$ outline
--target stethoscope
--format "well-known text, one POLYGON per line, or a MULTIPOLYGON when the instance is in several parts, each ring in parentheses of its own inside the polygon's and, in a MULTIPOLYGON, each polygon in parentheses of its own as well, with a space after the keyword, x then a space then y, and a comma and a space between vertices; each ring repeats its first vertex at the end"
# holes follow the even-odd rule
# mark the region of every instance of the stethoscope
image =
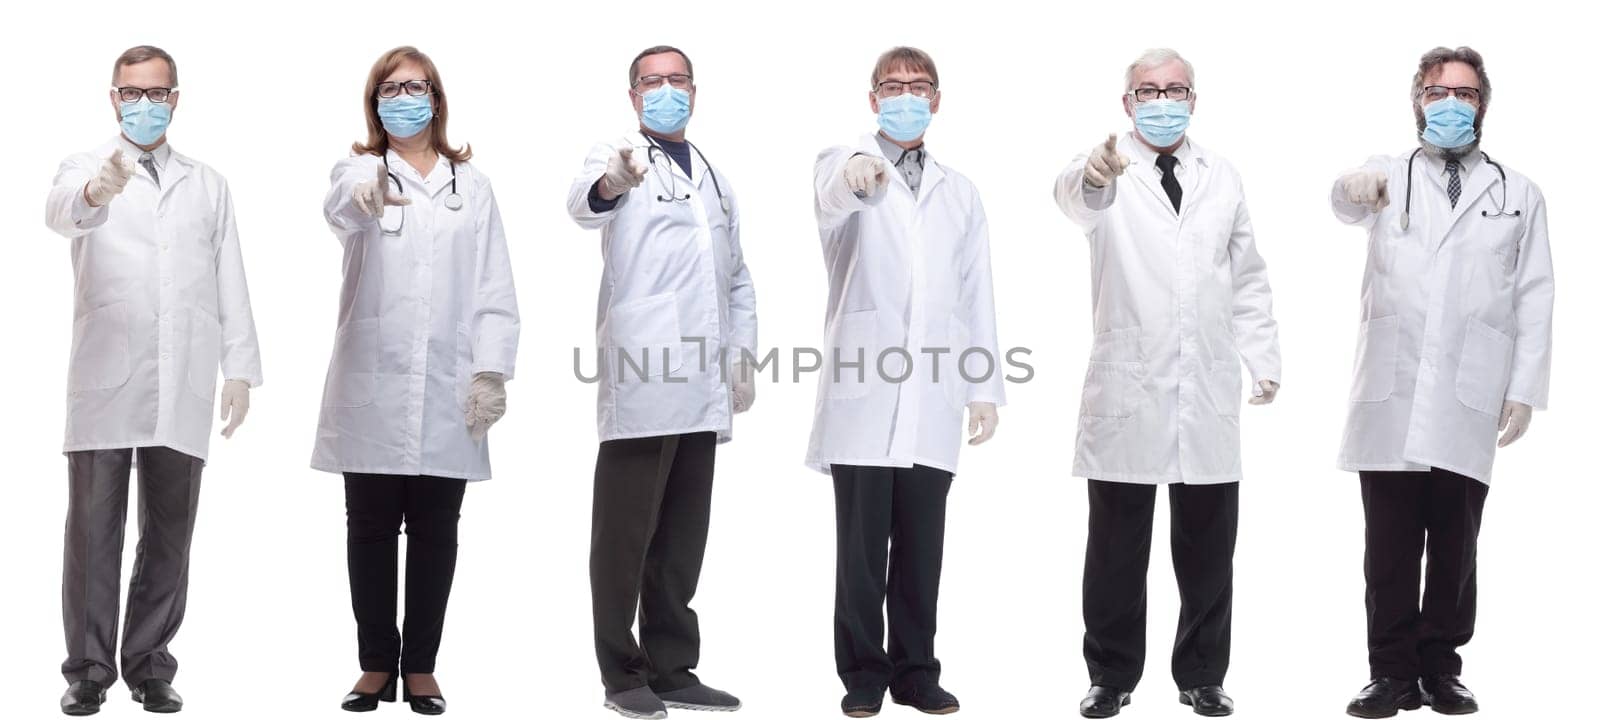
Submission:
MULTIPOLYGON (((667 167, 663 174, 668 177, 668 195, 657 195, 656 199, 660 202, 687 202, 691 197, 691 193, 686 191, 681 197, 676 194, 676 180, 671 171, 671 161, 664 150, 650 136, 644 135, 647 145, 647 161, 653 166, 657 166, 657 152, 665 162, 667 167)), ((722 210, 725 214, 730 212, 731 205, 723 193, 715 171, 702 152, 691 142, 685 141, 700 158, 714 186, 722 210)))
MULTIPOLYGON (((1518 218, 1522 213, 1520 209, 1507 213, 1505 208, 1508 201, 1507 175, 1503 167, 1485 153, 1481 153, 1485 162, 1495 167, 1499 174, 1502 193, 1495 212, 1491 214, 1487 209, 1480 212, 1483 218, 1518 218)), ((1402 232, 1408 231, 1411 203, 1411 188, 1413 167, 1415 159, 1422 149, 1418 147, 1409 157, 1407 165, 1407 177, 1405 201, 1405 207, 1400 219, 1400 227, 1402 232)))
MULTIPOLYGON (((452 211, 458 211, 464 206, 464 202, 457 190, 456 167, 453 161, 449 161, 449 167, 451 175, 450 186, 450 192, 446 196, 443 203, 446 208, 452 211)), ((385 172, 401 195, 405 194, 404 188, 399 178, 390 171, 386 153, 383 157, 385 172)), ((405 206, 400 206, 400 225, 393 230, 383 228, 380 215, 380 228, 384 234, 393 236, 401 234, 405 220, 405 206)))

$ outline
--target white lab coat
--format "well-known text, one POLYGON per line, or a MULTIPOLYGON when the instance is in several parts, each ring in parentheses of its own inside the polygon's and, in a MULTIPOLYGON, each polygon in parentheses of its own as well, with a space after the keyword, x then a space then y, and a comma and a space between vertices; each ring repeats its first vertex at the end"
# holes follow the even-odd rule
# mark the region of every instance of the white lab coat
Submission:
POLYGON ((884 158, 876 137, 867 134, 854 146, 837 146, 821 151, 815 166, 815 210, 829 286, 822 365, 806 464, 826 474, 832 464, 886 467, 922 465, 955 473, 964 435, 963 411, 971 401, 1005 405, 1004 377, 1007 360, 998 347, 986 217, 976 189, 967 178, 927 156, 918 194, 914 195, 898 170, 890 168, 888 184, 866 200, 855 197, 841 177, 847 159, 857 154, 884 158), (967 353, 965 377, 956 368, 959 354, 967 353))
POLYGON ((64 451, 162 446, 204 460, 207 456, 219 365, 225 377, 261 385, 259 350, 227 181, 213 169, 164 146, 155 152, 165 156, 160 187, 136 161, 143 152, 119 136, 90 152, 72 155, 61 163, 46 203, 46 222, 53 231, 71 240, 75 292, 64 451), (137 170, 122 192, 105 205, 93 209, 83 198, 82 189, 118 147, 137 170))
POLYGON ((1448 199, 1444 162, 1420 153, 1411 174, 1410 230, 1400 229, 1407 182, 1407 155, 1372 157, 1363 168, 1387 172, 1389 205, 1377 214, 1345 202, 1336 182, 1331 200, 1336 217, 1369 231, 1354 379, 1339 466, 1348 471, 1422 471, 1436 466, 1489 484, 1496 447, 1498 420, 1505 400, 1544 409, 1547 403, 1552 341, 1553 272, 1542 193, 1529 179, 1507 168, 1505 178, 1477 152, 1464 160, 1461 196, 1453 210, 1448 199))
POLYGON ((1131 160, 1125 174, 1100 191, 1086 190, 1083 179, 1087 155, 1078 156, 1057 179, 1054 196, 1064 213, 1083 228, 1089 241, 1094 338, 1083 389, 1073 475, 1111 482, 1213 484, 1239 481, 1242 476, 1240 454, 1241 358, 1255 384, 1267 380, 1281 383, 1281 363, 1266 266, 1257 249, 1239 175, 1229 162, 1187 139, 1177 152, 1182 212, 1175 212, 1162 184, 1155 153, 1127 132, 1118 141, 1118 151, 1131 160))
POLYGON ((598 297, 596 327, 598 378, 597 424, 600 441, 714 431, 720 443, 732 439, 732 399, 729 379, 719 367, 719 357, 731 365, 746 352, 758 359, 754 285, 742 254, 738 205, 729 178, 717 171, 714 184, 702 155, 691 150, 692 180, 663 151, 648 152, 644 136, 636 131, 617 142, 595 144, 571 186, 567 204, 570 215, 582 229, 601 229, 601 250, 604 266, 598 297), (616 207, 604 212, 593 212, 588 201, 590 189, 603 174, 620 141, 634 146, 634 157, 652 164, 641 185, 622 195, 616 207), (730 206, 725 213, 718 198, 717 183, 730 206), (659 200, 673 194, 688 200, 659 200))
POLYGON ((441 157, 426 179, 391 150, 387 164, 412 204, 386 207, 382 225, 394 230, 405 216, 398 236, 384 234, 378 220, 361 213, 351 198, 356 184, 373 179, 384 161, 375 155, 355 155, 336 163, 324 207, 326 220, 343 247, 343 276, 336 334, 322 404, 311 467, 328 472, 434 476, 473 481, 489 479, 491 472, 487 440, 474 442, 464 416, 473 376, 486 371, 512 378, 519 336, 519 316, 505 234, 489 180, 470 163, 455 164, 457 191, 465 205, 454 211, 444 206, 451 187, 450 161, 441 157))

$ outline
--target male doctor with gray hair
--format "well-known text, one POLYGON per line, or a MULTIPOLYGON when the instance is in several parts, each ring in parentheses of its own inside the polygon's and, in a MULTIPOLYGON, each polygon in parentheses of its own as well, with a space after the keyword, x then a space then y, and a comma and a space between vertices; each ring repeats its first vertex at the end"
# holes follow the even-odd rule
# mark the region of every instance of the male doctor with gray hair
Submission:
POLYGON ((1239 175, 1225 159, 1195 144, 1185 133, 1196 99, 1193 67, 1174 50, 1147 51, 1127 69, 1123 109, 1133 122, 1133 132, 1111 136, 1070 163, 1056 181, 1055 197, 1063 212, 1086 231, 1091 259, 1094 337, 1082 399, 1073 475, 1088 478, 1090 516, 1083 585, 1084 649, 1092 686, 1079 708, 1084 717, 1103 718, 1119 714, 1142 675, 1145 648, 1146 584, 1157 485, 1167 485, 1171 510, 1172 556, 1182 604, 1170 668, 1183 703, 1202 716, 1230 715, 1234 705, 1221 686, 1229 663, 1233 558, 1242 472, 1240 454, 1241 360, 1250 373, 1251 404, 1271 403, 1282 373, 1265 263, 1258 253, 1239 175))

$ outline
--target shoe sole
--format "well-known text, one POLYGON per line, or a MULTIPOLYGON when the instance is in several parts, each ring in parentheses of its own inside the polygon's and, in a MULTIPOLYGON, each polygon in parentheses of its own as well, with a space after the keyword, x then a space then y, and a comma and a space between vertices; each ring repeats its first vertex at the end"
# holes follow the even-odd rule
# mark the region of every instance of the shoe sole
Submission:
POLYGON ((844 713, 847 717, 856 718, 865 718, 874 717, 881 712, 881 707, 878 709, 865 709, 844 711, 844 713))
MULTIPOLYGON (((1225 717, 1234 714, 1232 709, 1213 712, 1203 712, 1199 709, 1195 709, 1195 714, 1207 717, 1225 717)), ((1195 707, 1187 694, 1180 693, 1179 700, 1180 704, 1191 707, 1195 707)))
POLYGON ((959 705, 935 709, 926 709, 918 707, 910 703, 890 698, 895 704, 915 709, 925 714, 936 715, 944 715, 956 713, 961 709, 959 705))
POLYGON ((676 709, 693 711, 712 712, 731 712, 736 711, 742 708, 742 703, 729 706, 722 706, 695 704, 670 701, 663 701, 665 706, 669 709, 676 709))
POLYGON ((1436 713, 1446 715, 1465 715, 1477 713, 1479 709, 1477 707, 1458 709, 1443 710, 1433 704, 1431 699, 1428 695, 1424 694, 1421 703, 1423 705, 1428 706, 1436 713))
POLYGON ((612 702, 608 701, 603 704, 606 709, 611 710, 624 717, 634 720, 664 720, 667 716, 667 712, 659 711, 648 713, 640 713, 628 710, 612 702))
POLYGON ((1114 711, 1108 714, 1102 715, 1090 715, 1080 710, 1080 715, 1087 718, 1098 719, 1113 717, 1119 714, 1122 709, 1132 704, 1131 696, 1123 698, 1119 707, 1114 711))
POLYGON ((1424 703, 1420 698, 1413 703, 1409 702, 1398 706, 1396 711, 1384 714, 1366 713, 1358 712, 1353 709, 1347 708, 1346 714, 1354 717, 1365 718, 1371 720, 1379 720, 1397 716, 1400 711, 1409 711, 1416 710, 1422 707, 1424 703))

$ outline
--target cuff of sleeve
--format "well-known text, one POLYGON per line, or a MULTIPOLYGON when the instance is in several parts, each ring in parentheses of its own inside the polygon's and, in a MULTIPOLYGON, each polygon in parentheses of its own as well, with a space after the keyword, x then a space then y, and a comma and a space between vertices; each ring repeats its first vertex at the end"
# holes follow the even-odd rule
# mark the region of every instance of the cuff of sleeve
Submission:
POLYGON ((1082 185, 1084 201, 1089 208, 1096 210, 1104 210, 1112 204, 1116 196, 1117 181, 1113 179, 1106 187, 1096 188, 1088 183, 1085 175, 1080 181, 1082 185))
POLYGON ((508 364, 484 363, 471 365, 471 374, 474 376, 484 373, 496 373, 502 375, 504 379, 508 381, 512 379, 514 374, 514 369, 512 365, 508 364))
POLYGON ((82 227, 100 224, 108 211, 109 203, 98 207, 90 206, 86 199, 82 187, 75 194, 72 206, 72 215, 75 226, 82 227))
POLYGON ((1529 406, 1535 410, 1542 411, 1547 410, 1547 401, 1540 399, 1537 400, 1528 396, 1508 394, 1505 399, 1510 402, 1517 402, 1529 406))
POLYGON ((616 209, 622 199, 622 195, 607 201, 599 195, 599 180, 596 180, 590 187, 588 195, 588 205, 591 212, 598 213, 606 213, 616 209))

